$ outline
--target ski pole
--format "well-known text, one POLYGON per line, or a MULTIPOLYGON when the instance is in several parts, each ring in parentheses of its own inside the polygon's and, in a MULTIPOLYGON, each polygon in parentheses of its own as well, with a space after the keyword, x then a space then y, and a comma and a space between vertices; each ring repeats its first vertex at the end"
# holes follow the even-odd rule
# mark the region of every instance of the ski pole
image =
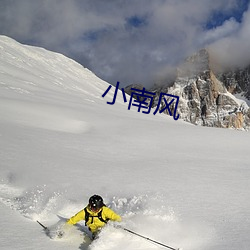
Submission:
POLYGON ((124 230, 130 233, 145 239, 152 242, 167 248, 173 250, 181 250, 178 248, 174 248, 166 245, 162 243, 156 241, 144 236, 130 230, 125 228, 121 228, 124 230))
POLYGON ((42 223, 37 220, 37 223, 43 227, 45 229, 43 230, 48 230, 48 228, 42 224, 42 223))

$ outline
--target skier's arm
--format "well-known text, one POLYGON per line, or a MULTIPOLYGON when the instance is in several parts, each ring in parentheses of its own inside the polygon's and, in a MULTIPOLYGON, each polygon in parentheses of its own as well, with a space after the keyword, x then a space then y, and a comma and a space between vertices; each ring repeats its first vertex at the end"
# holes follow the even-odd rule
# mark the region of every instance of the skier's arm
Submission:
POLYGON ((117 214, 112 210, 106 207, 105 208, 105 216, 106 218, 111 220, 114 221, 120 222, 122 219, 120 216, 120 215, 117 214))
POLYGON ((80 221, 80 220, 84 220, 85 216, 85 212, 84 209, 80 211, 69 219, 67 222, 67 224, 73 225, 80 221))

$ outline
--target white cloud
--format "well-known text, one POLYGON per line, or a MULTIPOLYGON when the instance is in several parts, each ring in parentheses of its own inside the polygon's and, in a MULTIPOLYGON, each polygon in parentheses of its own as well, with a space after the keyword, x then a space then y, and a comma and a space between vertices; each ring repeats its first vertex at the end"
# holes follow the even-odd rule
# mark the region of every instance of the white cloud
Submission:
POLYGON ((250 48, 250 8, 244 15, 242 21, 234 31, 225 37, 221 39, 216 40, 215 42, 210 45, 210 49, 214 55, 218 63, 227 66, 231 67, 240 66, 245 66, 250 64, 250 58, 249 54, 250 48))
POLYGON ((240 27, 240 25, 233 17, 228 20, 225 21, 222 25, 215 28, 209 30, 205 30, 200 39, 200 43, 203 44, 210 44, 215 41, 217 41, 223 38, 230 36, 238 31, 240 27))
POLYGON ((229 47, 238 40, 230 34, 238 34, 243 44, 243 39, 249 38, 249 26, 245 25, 247 21, 247 13, 244 19, 244 23, 240 24, 233 18, 226 21, 220 26, 212 30, 207 31, 204 27, 216 11, 221 11, 228 14, 238 5, 238 0, 199 0, 153 0, 124 0, 74 0, 70 1, 64 0, 53 0, 35 1, 29 0, 15 1, 1 0, 0 5, 0 33, 8 35, 20 41, 34 43, 52 50, 56 50, 76 59, 92 70, 101 77, 114 83, 118 80, 125 84, 136 82, 147 84, 152 83, 156 77, 164 78, 165 69, 174 65, 187 56, 206 45, 212 44, 220 50, 222 43, 229 47), (132 17, 137 17, 144 25, 134 26, 132 17))

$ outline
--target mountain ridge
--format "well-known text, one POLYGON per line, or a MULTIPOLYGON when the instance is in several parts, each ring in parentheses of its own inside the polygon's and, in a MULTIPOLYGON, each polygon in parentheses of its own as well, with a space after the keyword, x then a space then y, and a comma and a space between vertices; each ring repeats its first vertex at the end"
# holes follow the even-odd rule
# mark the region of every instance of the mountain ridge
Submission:
MULTIPOLYGON (((248 105, 250 98, 250 66, 245 69, 239 69, 221 72, 214 67, 209 50, 207 49, 202 49, 186 59, 176 70, 176 77, 172 84, 167 84, 155 85, 149 90, 156 93, 155 101, 152 107, 155 107, 159 99, 160 93, 164 93, 178 96, 181 98, 177 109, 181 119, 196 125, 199 125, 213 127, 230 128, 248 130, 250 126, 250 110, 248 105)), ((126 88, 126 93, 130 93, 129 88, 134 87, 131 85, 126 88)), ((171 112, 175 109, 173 104, 170 108, 171 112)), ((165 107, 165 103, 161 103, 161 108, 165 107)), ((167 108, 164 112, 169 115, 167 108)), ((168 104, 170 100, 168 97, 168 104)))

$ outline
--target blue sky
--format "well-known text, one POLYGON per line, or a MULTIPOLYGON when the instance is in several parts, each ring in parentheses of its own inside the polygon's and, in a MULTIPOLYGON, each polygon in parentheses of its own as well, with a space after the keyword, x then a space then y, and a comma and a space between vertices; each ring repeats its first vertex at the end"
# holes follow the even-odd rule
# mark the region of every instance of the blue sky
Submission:
POLYGON ((0 0, 0 34, 9 36, 20 42, 38 46, 62 53, 76 60, 103 79, 114 84, 119 80, 123 86, 133 83, 139 83, 149 86, 154 83, 165 82, 169 74, 183 59, 204 47, 211 49, 217 60, 224 64, 245 64, 250 63, 248 53, 250 49, 250 19, 249 0, 133 0, 47 0, 41 1, 25 0, 0 0))
POLYGON ((237 7, 232 9, 229 13, 224 13, 223 10, 217 10, 211 13, 211 18, 207 21, 206 28, 209 29, 216 28, 217 26, 221 26, 226 21, 224 20, 228 20, 233 17, 236 21, 240 23, 242 22, 243 14, 247 11, 249 3, 249 0, 239 0, 238 3, 237 7))

